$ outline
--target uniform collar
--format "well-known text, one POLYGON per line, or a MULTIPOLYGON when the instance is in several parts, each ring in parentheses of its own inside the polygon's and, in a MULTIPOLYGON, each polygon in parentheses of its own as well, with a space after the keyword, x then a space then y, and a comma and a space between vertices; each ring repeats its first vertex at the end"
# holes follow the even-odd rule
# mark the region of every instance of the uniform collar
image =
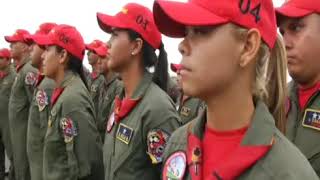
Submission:
POLYGON ((75 78, 76 74, 74 72, 70 71, 66 71, 65 74, 64 78, 62 82, 59 87, 63 87, 63 88, 70 84, 73 79, 75 78))
MULTIPOLYGON (((276 129, 273 117, 272 116, 269 112, 267 106, 261 101, 257 101, 254 114, 253 119, 241 143, 243 145, 270 145, 273 139, 273 135, 274 135, 276 129)), ((194 122, 194 123, 190 128, 190 132, 202 140, 204 134, 206 122, 206 111, 205 111, 199 115, 194 122)))
MULTIPOLYGON (((137 87, 134 91, 133 95, 132 95, 131 99, 141 99, 143 97, 151 83, 152 83, 152 74, 146 71, 145 71, 142 79, 137 87)), ((124 95, 124 88, 121 94, 121 99, 124 95)))
POLYGON ((108 86, 114 81, 118 78, 117 75, 113 75, 108 81, 105 77, 105 79, 104 83, 106 87, 108 86))
POLYGON ((28 61, 29 63, 30 58, 28 57, 26 58, 24 58, 21 62, 16 68, 16 72, 18 73, 24 66, 28 61))

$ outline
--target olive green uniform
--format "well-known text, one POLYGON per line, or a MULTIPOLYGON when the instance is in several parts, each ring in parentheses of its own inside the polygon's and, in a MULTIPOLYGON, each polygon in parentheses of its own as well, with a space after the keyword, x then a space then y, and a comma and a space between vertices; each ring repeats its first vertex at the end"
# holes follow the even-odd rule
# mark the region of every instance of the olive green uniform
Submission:
POLYGON ((25 59, 21 68, 17 73, 17 75, 13 85, 9 103, 9 120, 10 134, 12 142, 13 157, 15 173, 16 180, 21 180, 30 179, 30 175, 27 154, 27 133, 28 119, 30 106, 33 96, 34 86, 37 76, 37 70, 31 66, 31 65, 28 59, 25 59))
MULTIPOLYGON (((318 180, 317 176, 310 165, 307 160, 296 147, 283 136, 275 126, 273 117, 272 116, 263 102, 257 102, 252 122, 244 136, 244 137, 238 150, 231 154, 229 159, 227 158, 213 170, 212 179, 230 179, 228 177, 234 173, 241 172, 240 174, 234 174, 233 179, 242 180, 314 180, 318 180), (242 167, 243 163, 260 151, 262 147, 266 147, 267 152, 261 155, 264 155, 253 163, 246 167, 242 167)), ((173 173, 177 176, 184 176, 180 179, 197 179, 201 172, 201 158, 195 158, 194 153, 188 153, 189 150, 193 150, 191 147, 191 137, 194 137, 199 140, 201 144, 204 135, 206 120, 204 111, 193 121, 174 132, 167 145, 164 156, 163 179, 167 180, 169 176, 173 174, 168 172, 180 172, 178 173, 173 173), (187 154, 187 162, 181 161, 174 166, 173 161, 178 155, 179 152, 187 154), (195 174, 197 170, 199 174, 195 174)), ((201 156, 201 147, 200 150, 197 154, 201 156)))
POLYGON ((99 104, 99 96, 100 92, 102 89, 103 84, 105 80, 104 76, 101 74, 99 74, 95 77, 91 77, 91 79, 88 84, 90 86, 88 86, 90 90, 90 92, 94 105, 94 106, 96 113, 98 113, 97 111, 99 104))
MULTIPOLYGON (((3 150, 5 149, 9 159, 10 159, 11 162, 13 159, 10 134, 9 129, 9 128, 8 105, 12 86, 13 85, 16 74, 12 68, 8 67, 4 72, 8 74, 7 75, 1 79, 0 77, 0 116, 0 128, 1 144, 2 142, 4 148, 3 150)), ((5 152, 3 151, 1 155, 0 156, 2 157, 0 163, 3 169, 2 168, 4 174, 5 169, 5 152)), ((1 180, 1 176, 4 175, 3 173, 0 177, 1 180)))
POLYGON ((89 93, 78 74, 68 71, 61 85, 62 91, 56 95, 57 89, 53 92, 52 96, 53 100, 46 134, 44 142, 43 173, 45 180, 78 180, 82 179, 89 180, 100 180, 104 178, 103 169, 102 144, 95 122, 95 116, 93 104, 89 93))
POLYGON ((35 88, 36 88, 34 94, 30 108, 28 125, 27 142, 27 151, 30 168, 31 180, 43 180, 43 169, 42 171, 43 163, 43 156, 44 138, 46 133, 48 120, 50 111, 50 100, 54 87, 54 81, 48 78, 39 78, 35 88))
POLYGON ((320 94, 319 90, 313 95, 307 103, 305 108, 301 109, 299 104, 298 91, 297 84, 292 81, 289 84, 289 97, 287 103, 287 119, 286 134, 287 138, 295 144, 306 157, 309 161, 318 175, 320 176, 320 124, 320 94))
MULTIPOLYGON (((174 107, 174 105, 169 96, 156 85, 152 81, 152 74, 145 72, 143 79, 135 90, 131 99, 139 99, 139 102, 134 107, 119 123, 115 122, 111 130, 106 132, 103 151, 104 149, 105 180, 129 180, 148 179, 152 180, 159 179, 162 159, 162 154, 167 140, 170 135, 178 126, 179 118, 174 107), (158 154, 154 153, 157 149, 158 154)), ((108 125, 114 114, 114 113, 112 113, 108 121, 108 125)), ((124 96, 124 89, 120 96, 121 100, 124 96)))
POLYGON ((197 98, 189 97, 184 100, 182 100, 182 94, 177 108, 180 116, 181 124, 182 125, 186 124, 195 118, 198 114, 200 111, 205 109, 205 105, 204 102, 197 98))
POLYGON ((100 93, 99 96, 99 105, 97 109, 98 116, 97 119, 97 126, 103 141, 104 141, 105 134, 106 130, 106 123, 110 114, 112 104, 116 96, 116 95, 120 94, 121 90, 122 90, 121 83, 121 82, 115 74, 109 81, 105 79, 101 87, 100 93))

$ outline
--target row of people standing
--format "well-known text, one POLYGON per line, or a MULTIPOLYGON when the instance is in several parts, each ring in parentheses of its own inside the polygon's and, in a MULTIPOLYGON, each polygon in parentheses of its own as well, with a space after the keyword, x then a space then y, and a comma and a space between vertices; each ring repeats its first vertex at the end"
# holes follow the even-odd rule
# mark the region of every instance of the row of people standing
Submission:
MULTIPOLYGON (((317 144, 311 141, 303 144, 303 136, 316 139, 317 133, 318 112, 315 100, 317 89, 316 67, 309 70, 311 75, 305 78, 299 69, 299 59, 292 55, 288 60, 289 70, 296 84, 292 95, 287 102, 287 114, 285 114, 286 74, 286 61, 284 45, 276 32, 276 15, 271 0, 265 0, 214 2, 200 0, 183 3, 158 0, 154 5, 153 13, 139 4, 129 3, 115 16, 97 13, 98 22, 102 30, 112 35, 108 43, 108 54, 101 64, 107 63, 107 69, 119 74, 122 80, 118 96, 115 97, 106 119, 102 118, 105 129, 103 155, 101 149, 102 143, 95 120, 96 112, 81 69, 81 65, 85 48, 81 35, 72 27, 65 25, 57 25, 47 35, 41 36, 39 45, 44 47, 43 60, 43 74, 56 82, 51 98, 51 104, 44 143, 43 167, 42 174, 44 179, 140 179, 206 179, 319 179, 310 164, 318 171, 317 144), (183 57, 180 72, 184 94, 202 99, 207 105, 192 122, 175 131, 181 122, 172 102, 166 93, 168 76, 166 56, 158 28, 163 34, 173 37, 185 37, 178 47, 183 57), (279 131, 285 132, 285 126, 289 127, 286 135, 299 147, 300 151, 279 131), (146 69, 155 65, 155 71, 152 75, 146 69), (304 114, 303 118, 298 117, 299 112, 304 114), (159 48, 159 56, 154 52, 159 48), (286 115, 291 118, 286 122, 286 115), (103 157, 104 169, 101 163, 103 157)), ((291 0, 279 9, 277 14, 288 54, 294 50, 293 42, 304 26, 298 23, 312 24, 316 22, 320 8, 309 1, 291 0), (310 11, 304 10, 305 6, 310 7, 310 11), (299 14, 294 14, 298 6, 299 14)), ((32 70, 26 72, 20 70, 13 86, 11 95, 19 95, 19 90, 26 89, 37 80, 32 70), (21 86, 17 86, 19 77, 25 81, 21 86)), ((19 116, 15 116, 10 113, 10 107, 18 101, 11 97, 9 105, 10 130, 19 116), (11 124, 11 117, 16 118, 11 124)), ((24 172, 25 168, 14 163, 17 177, 24 172)), ((13 143, 13 160, 24 157, 15 155, 15 148, 22 145, 13 143)), ((25 131, 17 132, 15 137, 21 137, 25 131)), ((309 42, 317 42, 309 38, 309 42)), ((302 59, 309 59, 307 55, 302 59)))

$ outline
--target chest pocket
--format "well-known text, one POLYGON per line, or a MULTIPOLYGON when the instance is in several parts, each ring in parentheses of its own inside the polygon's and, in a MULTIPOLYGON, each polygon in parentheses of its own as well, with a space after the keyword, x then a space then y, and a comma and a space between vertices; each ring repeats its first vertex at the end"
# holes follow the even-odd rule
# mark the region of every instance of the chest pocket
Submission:
MULTIPOLYGON (((320 140, 319 142, 320 136, 320 98, 319 98, 301 114, 302 119, 299 121, 299 125, 297 129, 295 141, 295 143, 297 146, 302 152, 309 160, 313 160, 320 161, 320 140)), ((320 168, 320 162, 318 162, 319 166, 319 170, 320 168)))
POLYGON ((11 88, 13 84, 14 83, 7 81, 9 80, 3 80, 0 84, 1 88, 0 89, 1 96, 9 97, 11 92, 11 88))

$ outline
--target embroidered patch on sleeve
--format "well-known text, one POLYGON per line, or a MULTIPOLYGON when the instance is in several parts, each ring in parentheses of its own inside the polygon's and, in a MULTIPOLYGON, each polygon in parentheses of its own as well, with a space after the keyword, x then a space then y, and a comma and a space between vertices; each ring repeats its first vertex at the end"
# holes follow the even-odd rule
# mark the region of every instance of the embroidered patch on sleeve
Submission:
POLYGON ((37 78, 36 74, 32 72, 28 72, 26 76, 25 77, 25 84, 28 85, 34 85, 37 79, 37 78))
POLYGON ((74 137, 77 136, 77 132, 78 133, 75 125, 72 119, 70 118, 62 118, 60 122, 60 126, 62 130, 64 138, 65 143, 69 143, 73 141, 74 137))
POLYGON ((154 129, 150 131, 149 132, 147 136, 147 142, 148 150, 147 154, 149 155, 151 159, 153 164, 157 164, 163 161, 163 155, 165 147, 169 138, 169 134, 166 132, 160 129, 154 129))
POLYGON ((170 155, 170 156, 166 161, 163 170, 162 175, 162 179, 165 180, 183 180, 187 165, 186 162, 186 156, 185 152, 179 151, 178 151, 170 155))

